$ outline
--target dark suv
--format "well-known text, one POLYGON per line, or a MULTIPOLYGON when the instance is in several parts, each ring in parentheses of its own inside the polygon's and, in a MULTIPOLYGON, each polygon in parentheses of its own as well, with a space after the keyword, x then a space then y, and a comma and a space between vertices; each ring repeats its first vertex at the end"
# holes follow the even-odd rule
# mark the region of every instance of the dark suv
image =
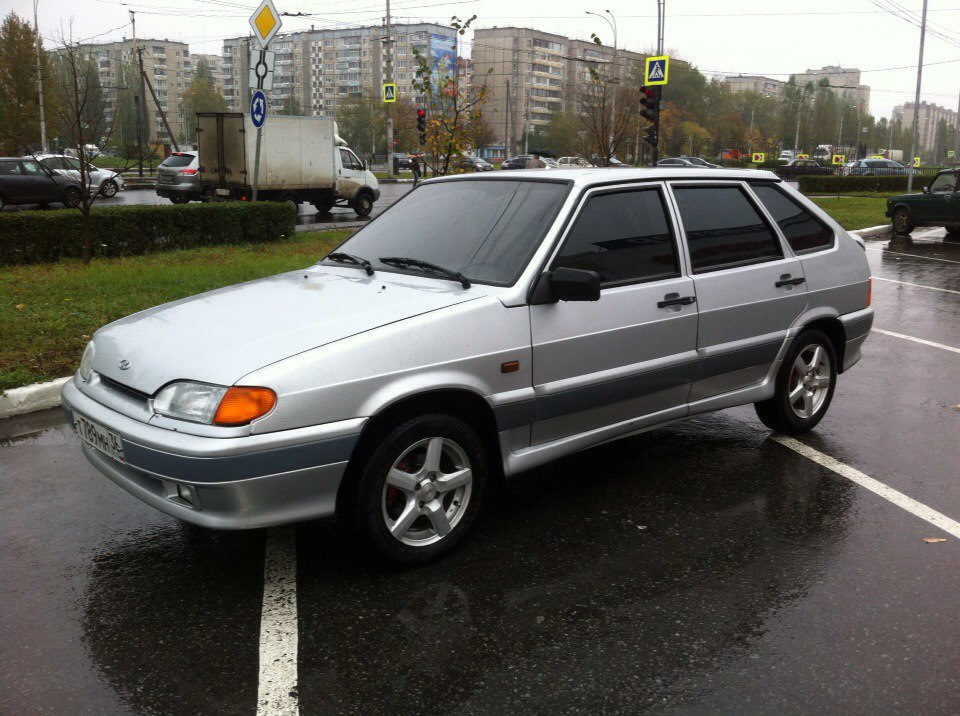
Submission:
POLYGON ((75 206, 81 201, 82 193, 80 185, 72 178, 53 173, 38 161, 31 158, 0 158, 0 211, 7 205, 38 205, 43 206, 56 201, 67 207, 75 206))

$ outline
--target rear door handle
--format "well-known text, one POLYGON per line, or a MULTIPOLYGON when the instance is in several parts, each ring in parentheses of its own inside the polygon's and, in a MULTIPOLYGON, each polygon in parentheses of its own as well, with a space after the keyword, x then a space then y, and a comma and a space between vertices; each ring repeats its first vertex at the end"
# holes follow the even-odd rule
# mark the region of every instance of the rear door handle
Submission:
POLYGON ((681 297, 677 294, 667 294, 662 301, 657 302, 658 309, 670 306, 679 305, 679 306, 692 304, 696 302, 696 296, 687 296, 681 297))
POLYGON ((789 285, 799 285, 805 283, 805 278, 803 277, 791 278, 791 274, 783 274, 778 281, 775 282, 775 287, 781 287, 789 285))

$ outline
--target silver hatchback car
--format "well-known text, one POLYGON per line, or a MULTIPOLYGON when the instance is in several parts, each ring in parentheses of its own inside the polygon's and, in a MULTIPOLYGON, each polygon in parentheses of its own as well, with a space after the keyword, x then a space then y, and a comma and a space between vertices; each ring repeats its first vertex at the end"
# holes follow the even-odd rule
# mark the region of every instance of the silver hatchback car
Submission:
POLYGON ((313 267, 204 293, 135 314, 98 330, 84 353, 78 372, 63 388, 63 404, 94 467, 146 503, 183 520, 214 528, 253 528, 339 514, 379 553, 401 564, 427 561, 455 547, 474 522, 490 484, 564 455, 693 415, 750 402, 771 429, 797 435, 814 427, 827 412, 839 374, 856 363, 873 321, 870 272, 861 243, 772 173, 748 170, 608 169, 502 172, 425 181, 313 267))

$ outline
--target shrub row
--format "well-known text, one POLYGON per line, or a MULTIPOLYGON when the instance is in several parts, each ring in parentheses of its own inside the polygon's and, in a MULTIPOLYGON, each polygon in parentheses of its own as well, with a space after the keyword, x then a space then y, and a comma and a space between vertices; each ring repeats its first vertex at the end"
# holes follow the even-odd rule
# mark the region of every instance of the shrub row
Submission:
POLYGON ((908 176, 904 175, 858 176, 816 175, 800 175, 798 179, 800 192, 811 194, 820 194, 841 193, 859 191, 906 192, 908 176))
MULTIPOLYGON (((295 232, 296 212, 293 206, 274 202, 220 202, 178 205, 94 207, 89 214, 94 257, 119 257, 168 250, 227 244, 271 242, 290 236, 295 232)), ((81 215, 77 209, 5 212, 0 215, 0 266, 52 262, 65 258, 81 258, 83 251, 81 215)))

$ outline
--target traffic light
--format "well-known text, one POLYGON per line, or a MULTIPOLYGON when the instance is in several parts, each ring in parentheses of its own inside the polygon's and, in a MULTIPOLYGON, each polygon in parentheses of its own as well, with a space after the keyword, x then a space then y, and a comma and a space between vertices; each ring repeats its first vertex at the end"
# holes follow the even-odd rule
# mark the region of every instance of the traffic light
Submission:
POLYGON ((421 146, 426 144, 426 114, 424 109, 418 107, 417 112, 417 128, 419 135, 419 142, 421 146))
POLYGON ((653 88, 642 86, 640 88, 640 102, 641 108, 640 115, 650 123, 644 130, 644 134, 643 141, 656 149, 658 145, 659 117, 660 98, 659 87, 653 88))

